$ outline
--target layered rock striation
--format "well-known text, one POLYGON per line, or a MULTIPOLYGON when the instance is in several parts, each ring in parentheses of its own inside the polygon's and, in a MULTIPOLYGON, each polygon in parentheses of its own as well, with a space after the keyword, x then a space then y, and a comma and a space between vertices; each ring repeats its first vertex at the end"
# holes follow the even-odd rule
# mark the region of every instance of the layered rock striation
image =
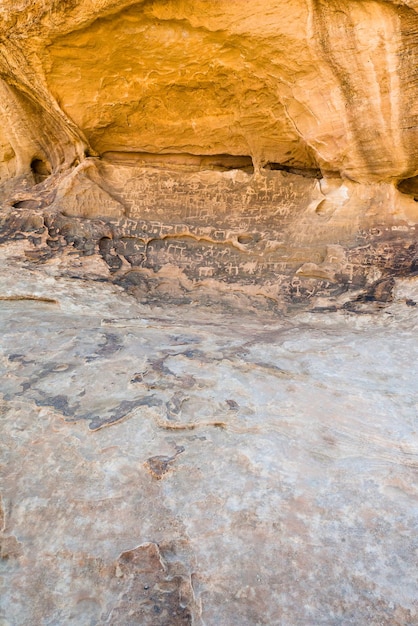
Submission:
POLYGON ((87 626, 414 626, 418 623, 417 580, 418 459, 416 381, 418 170, 417 78, 418 0, 2 0, 0 12, 0 626, 68 625, 87 626))
POLYGON ((38 263, 58 256, 64 272, 75 256, 94 256, 105 261, 100 275, 150 295, 154 290, 188 300, 194 292, 235 293, 280 309, 296 303, 315 307, 356 307, 360 301, 389 301, 394 277, 414 273, 417 265, 415 240, 418 188, 417 112, 415 108, 418 18, 415 2, 288 0, 227 1, 129 0, 67 1, 48 5, 38 2, 3 3, 0 72, 0 169, 3 242, 16 237, 25 242, 21 252, 38 263))

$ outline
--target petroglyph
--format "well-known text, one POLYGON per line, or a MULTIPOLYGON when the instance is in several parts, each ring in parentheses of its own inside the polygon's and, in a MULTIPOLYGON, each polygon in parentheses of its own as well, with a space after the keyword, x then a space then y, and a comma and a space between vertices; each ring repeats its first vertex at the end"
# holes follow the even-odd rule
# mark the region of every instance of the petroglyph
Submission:
MULTIPOLYGON (((28 263, 43 263, 55 257, 75 260, 66 271, 84 271, 75 257, 92 257, 104 262, 100 275, 121 285, 142 299, 174 298, 178 302, 202 297, 219 298, 232 294, 258 306, 278 307, 297 306, 317 307, 319 300, 331 298, 335 306, 345 306, 347 298, 358 300, 362 292, 370 301, 389 298, 376 285, 390 275, 407 275, 417 270, 416 227, 386 209, 388 189, 359 191, 359 186, 334 180, 330 183, 280 170, 265 170, 252 175, 242 170, 194 172, 145 166, 118 164, 93 159, 72 175, 71 182, 61 186, 66 192, 57 196, 48 211, 23 206, 21 201, 3 213, 0 226, 1 241, 21 241, 28 263), (78 188, 77 175, 88 192, 77 206, 77 214, 71 214, 72 190, 78 188), (331 213, 317 212, 315 208, 326 196, 327 184, 331 200, 344 198, 331 213), (371 202, 382 209, 382 219, 377 224, 374 214, 368 215, 371 202), (109 214, 107 200, 99 203, 100 198, 113 199, 116 214, 109 214)), ((42 205, 33 195, 31 201, 42 205)))

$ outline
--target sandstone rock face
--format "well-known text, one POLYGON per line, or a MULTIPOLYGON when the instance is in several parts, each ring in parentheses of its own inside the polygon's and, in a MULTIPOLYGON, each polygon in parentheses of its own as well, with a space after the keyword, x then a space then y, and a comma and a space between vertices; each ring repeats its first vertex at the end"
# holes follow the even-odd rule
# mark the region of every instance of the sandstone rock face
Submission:
POLYGON ((2 144, 5 178, 12 174, 27 171, 32 158, 46 158, 54 169, 81 155, 82 147, 101 155, 108 151, 134 152, 250 155, 258 167, 268 161, 303 168, 319 167, 324 173, 335 172, 356 181, 392 181, 413 176, 418 172, 415 99, 416 35, 418 20, 414 3, 367 0, 349 2, 312 0, 198 1, 163 0, 131 2, 127 0, 64 1, 48 7, 42 0, 31 2, 3 2, 2 79, 1 110, 7 121, 3 126, 2 144))
POLYGON ((270 314, 233 316, 202 307, 152 307, 140 304, 118 286, 63 277, 54 263, 41 270, 29 270, 16 261, 17 243, 1 248, 2 288, 0 305, 1 443, 2 457, 0 537, 0 619, 5 626, 51 624, 155 626, 262 626, 327 625, 415 626, 418 620, 416 553, 418 509, 416 407, 416 307, 418 286, 412 278, 398 283, 392 302, 382 315, 300 313, 284 320, 270 314))
POLYGON ((187 1, 173 0, 138 2, 106 0, 61 2, 47 7, 44 2, 2 3, 3 27, 0 98, 0 170, 3 238, 27 238, 29 257, 40 261, 55 257, 98 255, 108 264, 107 278, 147 290, 170 291, 181 299, 191 292, 239 293, 282 310, 290 304, 339 307, 365 299, 390 300, 393 278, 413 273, 417 264, 415 238, 418 159, 415 102, 416 36, 418 21, 414 3, 314 1, 187 1), (42 224, 35 236, 27 226, 35 213, 42 224))
POLYGON ((412 0, 2 0, 0 14, 0 440, 5 459, 0 488, 0 626, 66 625, 159 626, 415 626, 418 622, 416 554, 418 445, 416 433, 416 330, 418 254, 418 1, 412 0))

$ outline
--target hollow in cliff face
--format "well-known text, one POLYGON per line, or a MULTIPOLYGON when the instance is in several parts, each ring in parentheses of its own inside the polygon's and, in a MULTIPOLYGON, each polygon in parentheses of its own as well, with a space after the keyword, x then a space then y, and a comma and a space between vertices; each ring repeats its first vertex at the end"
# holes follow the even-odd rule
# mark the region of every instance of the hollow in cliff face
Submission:
POLYGON ((385 303, 391 299, 395 279, 416 273, 415 227, 417 216, 415 180, 418 170, 414 101, 417 17, 413 6, 370 1, 348 3, 287 1, 230 2, 126 1, 104 0, 93 8, 88 2, 66 2, 47 10, 41 2, 18 8, 5 3, 0 96, 1 133, 0 158, 1 233, 4 240, 21 239, 22 252, 34 264, 58 259, 63 273, 72 273, 76 264, 94 275, 117 283, 144 299, 166 298, 181 301, 237 300, 239 306, 285 310, 293 307, 362 309, 371 302, 385 303), (32 221, 43 226, 32 230, 32 221))
POLYGON ((7 465, 0 487, 0 565, 6 586, 0 602, 0 626, 51 624, 171 626, 409 625, 418 623, 415 556, 417 439, 415 430, 418 181, 417 86, 418 2, 362 0, 62 0, 2 0, 0 34, 0 439, 7 465))

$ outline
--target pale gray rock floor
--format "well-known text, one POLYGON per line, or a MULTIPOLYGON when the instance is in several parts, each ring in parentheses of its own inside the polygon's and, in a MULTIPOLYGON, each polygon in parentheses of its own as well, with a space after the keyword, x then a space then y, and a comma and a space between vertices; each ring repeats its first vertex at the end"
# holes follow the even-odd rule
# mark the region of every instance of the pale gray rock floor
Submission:
POLYGON ((417 383, 418 330, 418 287, 413 280, 398 285, 396 301, 388 308, 359 315, 353 313, 301 314, 286 318, 212 312, 209 307, 146 308, 111 284, 57 277, 9 263, 0 279, 1 459, 1 626, 63 625, 172 626, 183 624, 214 626, 418 625, 418 486, 417 383))

